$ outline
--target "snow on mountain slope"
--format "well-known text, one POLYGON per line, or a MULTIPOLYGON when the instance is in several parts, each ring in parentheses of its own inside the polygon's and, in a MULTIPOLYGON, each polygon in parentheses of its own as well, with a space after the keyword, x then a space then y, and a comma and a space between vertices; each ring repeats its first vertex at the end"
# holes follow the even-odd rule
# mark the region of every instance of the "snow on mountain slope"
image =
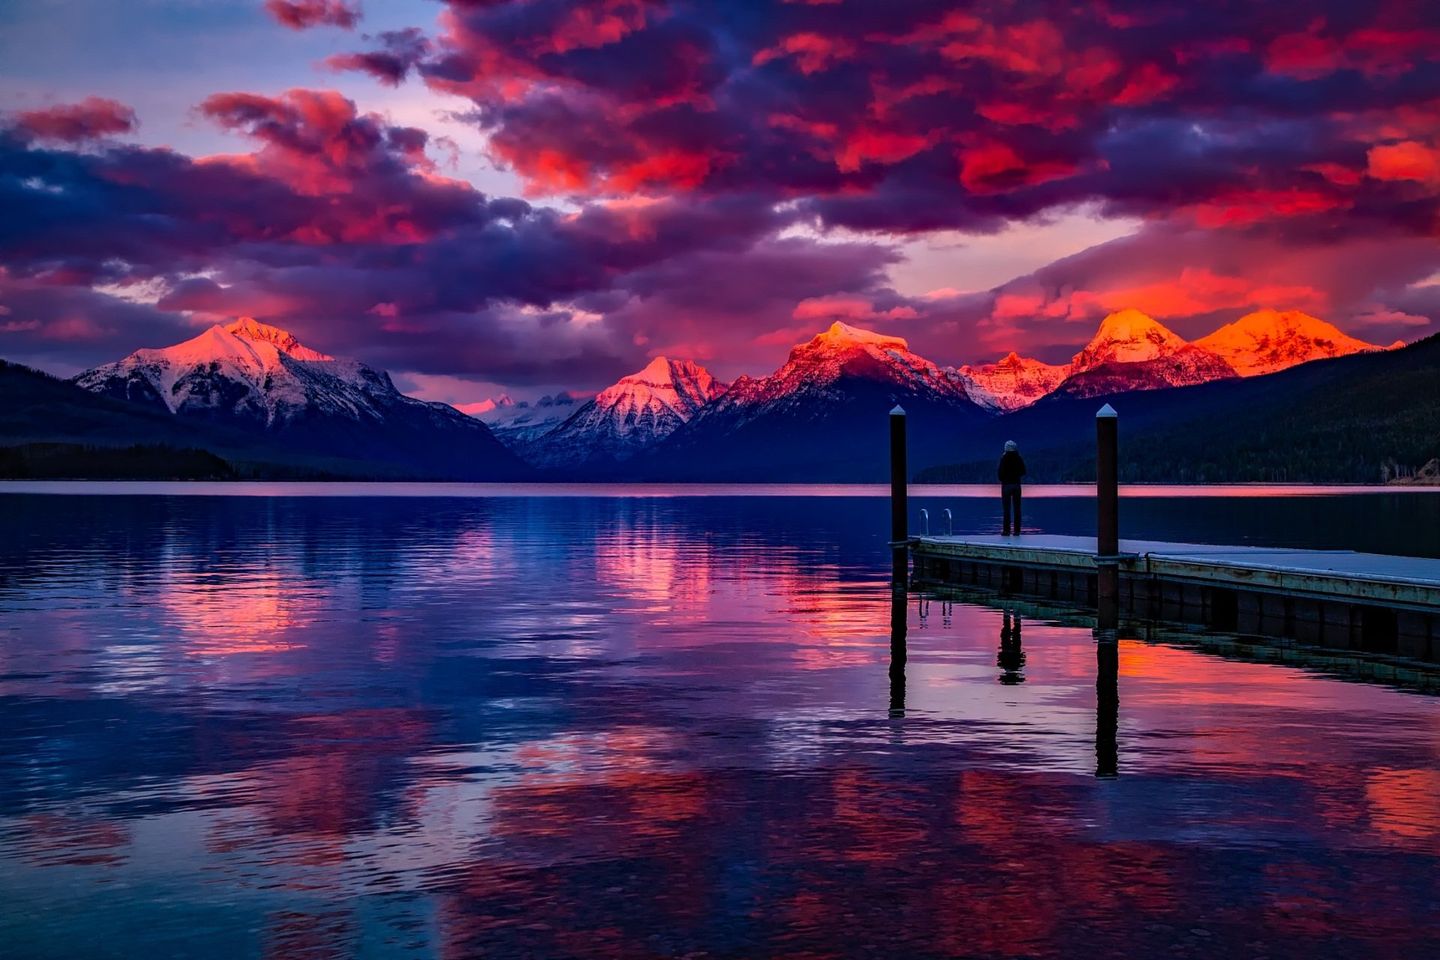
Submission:
POLYGON ((118 361, 82 373, 74 382, 93 392, 162 405, 171 412, 251 420, 268 426, 316 406, 354 414, 373 407, 372 394, 396 391, 386 375, 353 361, 339 360, 299 344, 291 334, 245 317, 226 326, 214 325, 188 341, 166 348, 142 349, 118 361))
POLYGON ((589 461, 623 461, 664 439, 694 416, 702 407, 724 394, 726 385, 716 380, 705 368, 691 361, 656 357, 642 371, 626 376, 594 397, 560 425, 527 443, 523 453, 530 462, 550 467, 579 465, 589 461))
POLYGON ((1149 361, 1173 355, 1187 345, 1187 341, 1141 311, 1128 308, 1107 315, 1088 344, 1072 359, 1071 368, 1074 374, 1108 363, 1129 363, 1149 361))
POLYGON ((783 366, 767 377, 740 377, 721 398, 703 407, 696 416, 649 452, 640 465, 644 476, 659 479, 774 480, 877 480, 886 476, 888 410, 899 402, 907 411, 913 467, 953 447, 956 437, 987 417, 987 412, 971 399, 963 375, 910 352, 906 340, 838 323, 792 350, 783 366))
POLYGON ((793 348, 785 364, 772 375, 760 378, 740 377, 715 410, 740 408, 759 410, 775 405, 786 406, 823 398, 845 377, 853 377, 951 400, 972 402, 963 376, 952 368, 943 368, 909 351, 908 341, 835 322, 828 330, 793 348))
POLYGON ((1190 385, 1237 376, 1235 369, 1219 355, 1189 342, 1139 310, 1125 309, 1106 316, 1092 340, 1072 359, 1069 375, 1053 392, 1070 396, 1089 396, 1190 385))
POLYGON ((301 345, 290 333, 246 317, 224 326, 214 325, 188 341, 166 348, 142 349, 118 361, 82 373, 73 382, 94 393, 136 402, 183 417, 265 434, 284 441, 307 454, 384 462, 400 472, 474 479, 520 476, 524 468, 479 422, 444 404, 426 402, 400 394, 387 374, 354 360, 337 359, 301 345))
POLYGON ((1052 392, 1071 373, 1069 365, 1053 365, 1012 352, 999 361, 991 364, 962 366, 959 371, 968 383, 968 392, 978 404, 1000 412, 1010 412, 1030 405, 1052 392))
POLYGON ((584 396, 568 392, 559 392, 550 396, 544 396, 533 403, 514 400, 507 395, 460 407, 461 411, 477 418, 486 424, 494 435, 513 450, 520 450, 562 423, 576 412, 584 396))
POLYGON ((1300 311, 1281 311, 1267 309, 1250 313, 1196 341, 1196 345, 1223 357, 1242 377, 1272 373, 1309 361, 1386 348, 1351 337, 1329 323, 1300 311))

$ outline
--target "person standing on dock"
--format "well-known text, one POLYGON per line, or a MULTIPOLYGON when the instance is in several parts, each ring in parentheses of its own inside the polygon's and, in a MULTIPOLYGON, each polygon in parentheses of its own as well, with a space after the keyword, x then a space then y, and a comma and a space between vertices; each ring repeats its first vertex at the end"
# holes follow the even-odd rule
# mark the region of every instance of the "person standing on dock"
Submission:
POLYGON ((1015 441, 1011 440, 1004 443, 1004 451, 998 465, 998 478, 1001 485, 1003 522, 1002 535, 1009 536, 1012 532, 1012 514, 1013 516, 1013 533, 1018 536, 1021 532, 1021 482, 1026 473, 1025 463, 1018 451, 1018 447, 1015 441))

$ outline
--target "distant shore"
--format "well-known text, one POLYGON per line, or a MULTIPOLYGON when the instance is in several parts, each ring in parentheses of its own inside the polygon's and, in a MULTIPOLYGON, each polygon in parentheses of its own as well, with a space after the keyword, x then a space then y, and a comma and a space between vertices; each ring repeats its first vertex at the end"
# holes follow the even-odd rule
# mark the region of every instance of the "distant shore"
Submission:
MULTIPOLYGON (((848 497, 881 498, 889 496, 889 484, 877 483, 568 483, 564 482, 478 483, 428 481, 178 480, 0 479, 0 494, 304 497, 453 497, 460 498, 583 497, 612 498, 751 497, 848 497)), ((1170 484, 1142 483, 1121 485, 1121 495, 1130 498, 1199 497, 1292 497, 1430 493, 1440 491, 1440 484, 1407 482, 1386 484, 1170 484)), ((997 484, 911 484, 912 499, 998 497, 997 484)), ((1078 498, 1092 496, 1092 483, 1030 484, 1025 491, 1029 498, 1078 498)))

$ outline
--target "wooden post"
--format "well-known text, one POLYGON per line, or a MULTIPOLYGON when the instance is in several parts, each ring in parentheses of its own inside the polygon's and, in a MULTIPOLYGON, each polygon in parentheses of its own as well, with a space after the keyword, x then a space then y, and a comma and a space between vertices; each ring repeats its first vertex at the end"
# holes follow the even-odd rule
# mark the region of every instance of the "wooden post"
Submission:
POLYGON ((908 581, 908 480, 906 438, 906 413, 898 404, 890 412, 891 535, 892 559, 892 580, 897 588, 904 589, 908 581))
POLYGON ((1097 456, 1097 603, 1100 628, 1113 628, 1118 624, 1119 592, 1118 451, 1118 416, 1113 407, 1106 403, 1096 414, 1097 456))

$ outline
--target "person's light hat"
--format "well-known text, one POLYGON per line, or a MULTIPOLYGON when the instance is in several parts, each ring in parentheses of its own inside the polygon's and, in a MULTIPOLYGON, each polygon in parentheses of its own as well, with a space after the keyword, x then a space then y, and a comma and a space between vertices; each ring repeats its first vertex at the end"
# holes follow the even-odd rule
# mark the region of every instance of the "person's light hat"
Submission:
POLYGON ((1018 450, 1018 446, 1016 442, 1011 440, 1005 442, 1004 449, 1007 452, 1014 452, 1018 450))

